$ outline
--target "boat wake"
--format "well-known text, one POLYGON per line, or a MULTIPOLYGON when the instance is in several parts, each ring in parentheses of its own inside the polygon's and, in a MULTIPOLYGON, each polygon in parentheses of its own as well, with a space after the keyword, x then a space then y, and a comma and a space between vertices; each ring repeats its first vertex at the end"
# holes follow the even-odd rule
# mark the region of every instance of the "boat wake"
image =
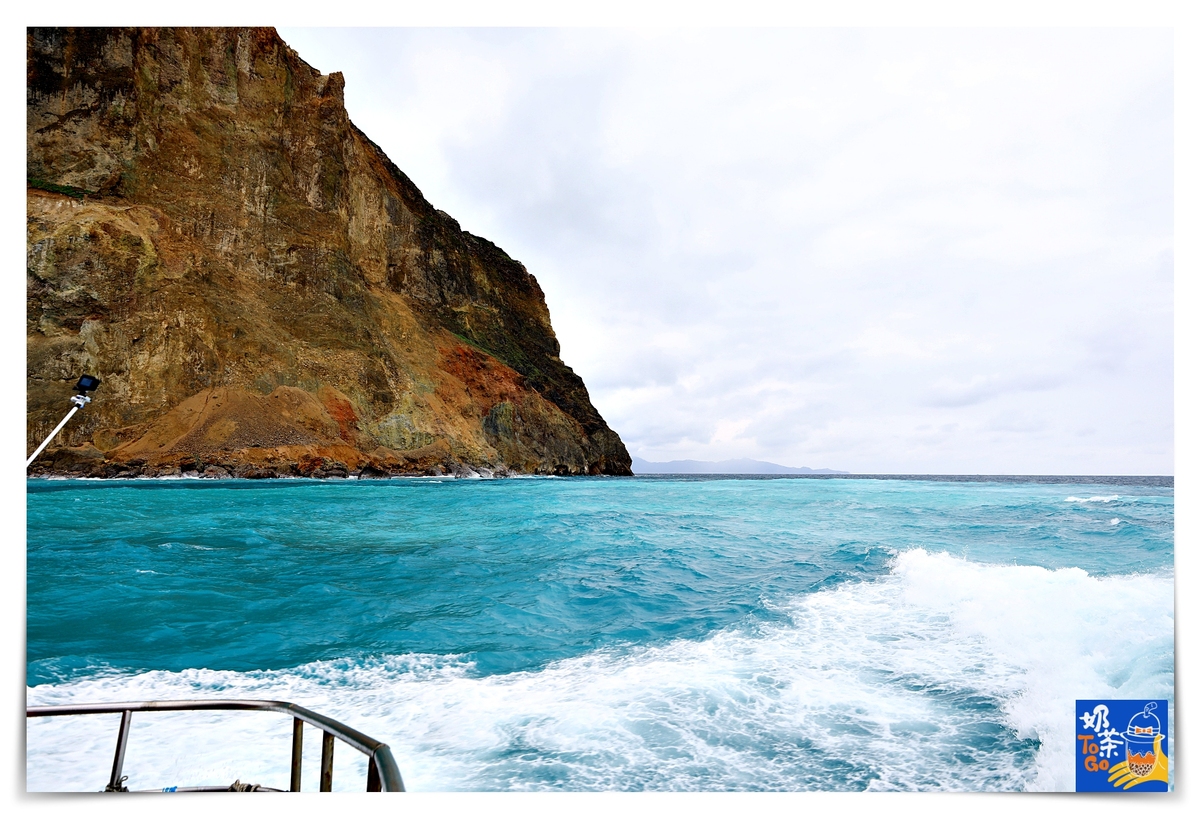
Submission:
MULTIPOLYGON (((1173 578, 1169 575, 1091 576, 1081 570, 988 565, 917 549, 897 555, 887 576, 799 596, 779 604, 784 622, 747 622, 705 638, 595 651, 529 671, 481 676, 468 657, 420 655, 349 658, 278 670, 99 671, 86 678, 28 688, 29 704, 209 697, 289 699, 355 726, 391 745, 409 790, 1072 790, 1074 699, 1109 696, 1173 698, 1173 578)), ((138 787, 245 781, 286 788, 291 722, 268 714, 148 714, 134 721, 125 770, 138 787)), ((28 727, 28 790, 100 789, 108 776, 117 717, 31 720, 28 727)), ((335 760, 335 788, 361 789, 366 773, 363 757, 347 752, 335 760)), ((308 735, 305 780, 315 781, 319 736, 308 735)))

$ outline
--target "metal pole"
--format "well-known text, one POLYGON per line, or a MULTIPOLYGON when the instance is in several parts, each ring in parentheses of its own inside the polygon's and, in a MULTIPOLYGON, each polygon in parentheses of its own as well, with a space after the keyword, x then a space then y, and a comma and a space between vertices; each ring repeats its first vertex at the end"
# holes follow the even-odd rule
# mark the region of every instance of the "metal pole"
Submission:
POLYGON ((121 776, 131 723, 131 710, 123 710, 118 738, 110 780, 105 791, 126 791, 121 782, 121 776))
POLYGON ((67 423, 72 416, 82 407, 83 403, 76 403, 54 430, 50 434, 38 447, 28 459, 26 465, 27 469, 35 459, 67 423))
POLYGON ((294 718, 291 769, 290 792, 301 792, 301 773, 303 749, 303 730, 304 722, 298 718, 294 718))
POLYGON ((406 792, 403 781, 390 749, 387 745, 380 745, 371 756, 372 761, 375 765, 380 781, 380 791, 395 792, 406 792))
POLYGON ((334 737, 331 733, 323 732, 322 737, 322 750, 321 769, 320 792, 332 792, 333 755, 334 751, 334 737))

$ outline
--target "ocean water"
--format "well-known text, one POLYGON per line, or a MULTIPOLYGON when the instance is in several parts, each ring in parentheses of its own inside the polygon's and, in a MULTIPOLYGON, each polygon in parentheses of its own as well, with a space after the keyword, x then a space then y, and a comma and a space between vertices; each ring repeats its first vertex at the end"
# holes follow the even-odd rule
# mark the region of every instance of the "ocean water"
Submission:
MULTIPOLYGON (((32 480, 27 491, 27 700, 29 704, 188 698, 287 699, 342 721, 391 746, 409 790, 1073 790, 1075 698, 1167 698, 1174 733, 1173 489, 1171 479, 987 480, 649 477, 491 480, 397 479, 382 481, 32 480)), ((265 713, 135 714, 124 770, 131 789, 244 782, 287 788, 291 719, 265 713)), ((30 719, 27 725, 27 790, 100 790, 107 781, 119 716, 30 719)), ((335 753, 334 790, 365 787, 365 758, 342 744, 335 753)), ((306 730, 305 790, 318 783, 319 735, 306 730)))

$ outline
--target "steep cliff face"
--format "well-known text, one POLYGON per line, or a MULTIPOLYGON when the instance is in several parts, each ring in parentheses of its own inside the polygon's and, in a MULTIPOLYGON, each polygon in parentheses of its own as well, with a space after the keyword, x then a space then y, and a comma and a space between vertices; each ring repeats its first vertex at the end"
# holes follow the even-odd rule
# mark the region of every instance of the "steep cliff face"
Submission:
POLYGON ((535 473, 630 474, 630 455, 590 402, 584 383, 561 359, 542 291, 522 265, 430 205, 412 183, 346 116, 341 74, 320 75, 269 29, 30 29, 28 34, 27 145, 28 205, 28 442, 30 451, 64 414, 75 377, 85 370, 104 379, 99 393, 34 468, 108 475, 178 469, 255 474, 393 473, 473 467, 535 473))

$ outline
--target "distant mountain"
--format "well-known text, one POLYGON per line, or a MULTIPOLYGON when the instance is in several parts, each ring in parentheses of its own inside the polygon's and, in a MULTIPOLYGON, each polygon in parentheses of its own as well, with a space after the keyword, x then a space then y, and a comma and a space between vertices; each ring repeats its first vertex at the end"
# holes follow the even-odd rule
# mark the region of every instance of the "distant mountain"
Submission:
POLYGON ((827 469, 795 468, 768 462, 743 458, 721 461, 676 460, 667 462, 651 462, 635 456, 632 459, 632 470, 635 475, 650 474, 849 474, 849 472, 827 469))

